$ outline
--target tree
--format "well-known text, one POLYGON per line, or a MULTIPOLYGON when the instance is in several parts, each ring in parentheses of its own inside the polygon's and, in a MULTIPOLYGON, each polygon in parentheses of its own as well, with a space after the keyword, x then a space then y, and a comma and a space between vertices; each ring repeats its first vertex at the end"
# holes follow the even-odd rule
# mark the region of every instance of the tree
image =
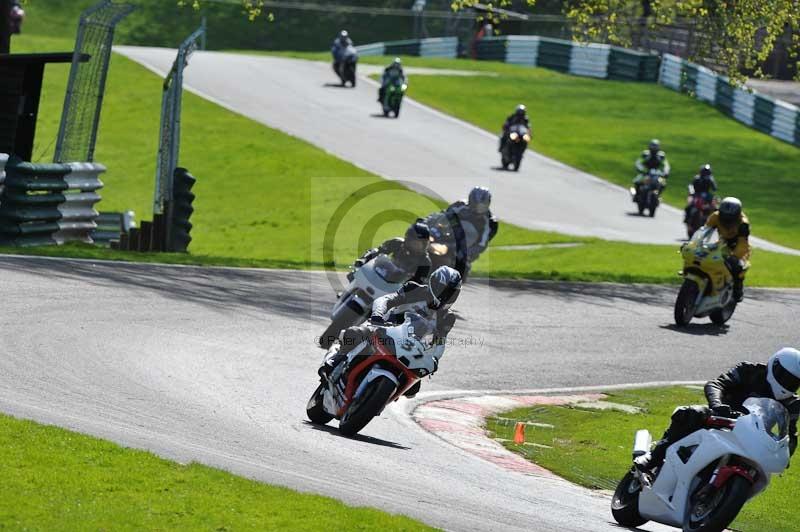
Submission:
MULTIPOLYGON (((761 75, 760 66, 772 53, 779 39, 787 39, 790 59, 797 61, 800 44, 800 0, 563 0, 564 14, 572 24, 574 38, 583 41, 601 40, 628 47, 633 42, 636 29, 644 28, 656 32, 669 26, 678 25, 687 28, 692 36, 692 46, 688 51, 688 59, 719 65, 734 81, 742 81, 747 73, 761 75)), ((454 10, 477 4, 479 0, 453 0, 454 10)), ((498 6, 510 5, 512 0, 498 0, 498 6)), ((537 0, 524 0, 532 8, 537 0)))

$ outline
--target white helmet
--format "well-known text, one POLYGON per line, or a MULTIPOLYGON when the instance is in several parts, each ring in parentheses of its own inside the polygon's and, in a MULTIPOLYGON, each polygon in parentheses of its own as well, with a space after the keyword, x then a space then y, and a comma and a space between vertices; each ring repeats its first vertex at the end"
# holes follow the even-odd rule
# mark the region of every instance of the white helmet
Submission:
POLYGON ((767 380, 772 390, 774 397, 779 400, 785 400, 791 398, 797 391, 800 386, 800 351, 793 348, 783 348, 771 356, 767 364, 768 371, 767 376, 767 380))

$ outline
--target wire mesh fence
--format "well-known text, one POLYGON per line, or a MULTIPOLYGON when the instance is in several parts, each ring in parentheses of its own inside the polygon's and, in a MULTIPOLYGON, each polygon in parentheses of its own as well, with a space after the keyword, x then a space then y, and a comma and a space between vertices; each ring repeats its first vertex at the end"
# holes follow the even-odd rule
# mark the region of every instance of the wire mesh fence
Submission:
POLYGON ((189 56, 201 46, 205 33, 205 25, 195 31, 180 45, 176 58, 170 71, 164 81, 163 88, 159 138, 153 212, 158 215, 165 214, 165 206, 172 200, 173 176, 178 165, 180 144, 180 125, 183 83, 183 72, 188 63, 189 56))
POLYGON ((54 161, 59 162, 82 161, 93 161, 104 91, 114 34, 115 26, 135 8, 132 4, 116 3, 111 0, 105 0, 83 12, 80 20, 72 63, 57 141, 54 161), (86 56, 89 60, 83 61, 86 56))

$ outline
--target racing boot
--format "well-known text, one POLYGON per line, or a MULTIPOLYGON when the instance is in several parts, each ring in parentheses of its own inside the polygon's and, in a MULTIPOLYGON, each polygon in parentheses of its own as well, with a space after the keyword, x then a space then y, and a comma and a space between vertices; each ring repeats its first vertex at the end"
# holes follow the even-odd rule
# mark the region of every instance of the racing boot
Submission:
POLYGON ((421 388, 421 381, 418 381, 408 389, 403 395, 408 398, 410 399, 415 397, 419 392, 421 388))
POLYGON ((733 286, 733 299, 738 303, 742 303, 744 295, 743 286, 743 279, 739 278, 735 278, 733 286))
POLYGON ((655 469, 663 464, 666 456, 666 451, 670 444, 672 443, 665 439, 663 439, 658 441, 652 451, 638 457, 634 461, 634 467, 642 473, 646 473, 650 474, 655 469))

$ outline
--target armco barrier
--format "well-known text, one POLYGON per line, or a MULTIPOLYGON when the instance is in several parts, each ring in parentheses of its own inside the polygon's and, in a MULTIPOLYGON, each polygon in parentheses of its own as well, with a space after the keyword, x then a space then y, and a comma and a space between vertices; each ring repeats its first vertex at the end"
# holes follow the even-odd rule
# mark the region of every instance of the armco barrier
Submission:
POLYGON ((795 142, 795 132, 800 130, 796 126, 798 119, 798 111, 796 107, 781 101, 776 101, 773 111, 773 118, 771 135, 787 142, 791 143, 795 142))
POLYGON ((382 42, 380 43, 376 43, 364 45, 356 47, 357 51, 360 56, 380 56, 385 55, 385 46, 382 42))
POLYGON ((576 75, 618 80, 639 81, 657 81, 659 69, 659 57, 655 55, 602 44, 583 44, 565 40, 533 36, 503 36, 485 38, 477 42, 476 47, 477 58, 483 60, 498 60, 513 64, 544 67, 576 75))
POLYGON ((589 44, 584 46, 571 46, 570 50, 569 73, 580 76, 603 78, 607 77, 610 53, 612 48, 608 45, 598 44, 589 44))
POLYGON ((98 215, 93 206, 101 197, 96 193, 102 186, 98 175, 106 170, 102 165, 91 163, 53 164, 34 164, 11 158, 5 165, 6 175, 0 201, 0 243, 22 246, 58 244, 68 241, 78 241, 91 242, 90 233, 96 228, 95 219, 98 215))
POLYGON ((478 57, 482 59, 493 59, 491 54, 483 54, 481 47, 485 44, 490 47, 505 51, 505 56, 498 56, 493 60, 498 60, 513 64, 533 66, 537 65, 539 52, 540 40, 538 37, 525 36, 509 36, 503 39, 491 38, 493 39, 486 38, 479 41, 478 52, 478 57))
POLYGON ((685 92, 698 99, 711 104, 738 121, 781 140, 800 146, 800 110, 794 105, 766 96, 746 88, 731 86, 729 78, 717 74, 709 69, 692 63, 670 54, 665 54, 662 59, 659 80, 660 84, 677 91, 685 92))
MULTIPOLYGON (((640 52, 602 44, 583 44, 570 41, 543 37, 510 35, 506 36, 486 37, 476 42, 474 50, 478 59, 501 61, 513 64, 544 67, 577 75, 607 79, 637 81, 657 81, 659 72, 659 57, 655 54, 640 52)), ((360 55, 403 55, 454 58, 458 56, 459 44, 456 37, 447 37, 377 43, 357 46, 360 55)))
POLYGON ((563 72, 568 72, 570 68, 571 52, 573 46, 572 42, 546 38, 540 38, 537 62, 537 66, 539 66, 563 72))
POLYGON ((455 37, 450 37, 448 38, 436 38, 424 39, 420 41, 419 55, 423 57, 432 57, 455 58, 458 54, 458 39, 455 37))

